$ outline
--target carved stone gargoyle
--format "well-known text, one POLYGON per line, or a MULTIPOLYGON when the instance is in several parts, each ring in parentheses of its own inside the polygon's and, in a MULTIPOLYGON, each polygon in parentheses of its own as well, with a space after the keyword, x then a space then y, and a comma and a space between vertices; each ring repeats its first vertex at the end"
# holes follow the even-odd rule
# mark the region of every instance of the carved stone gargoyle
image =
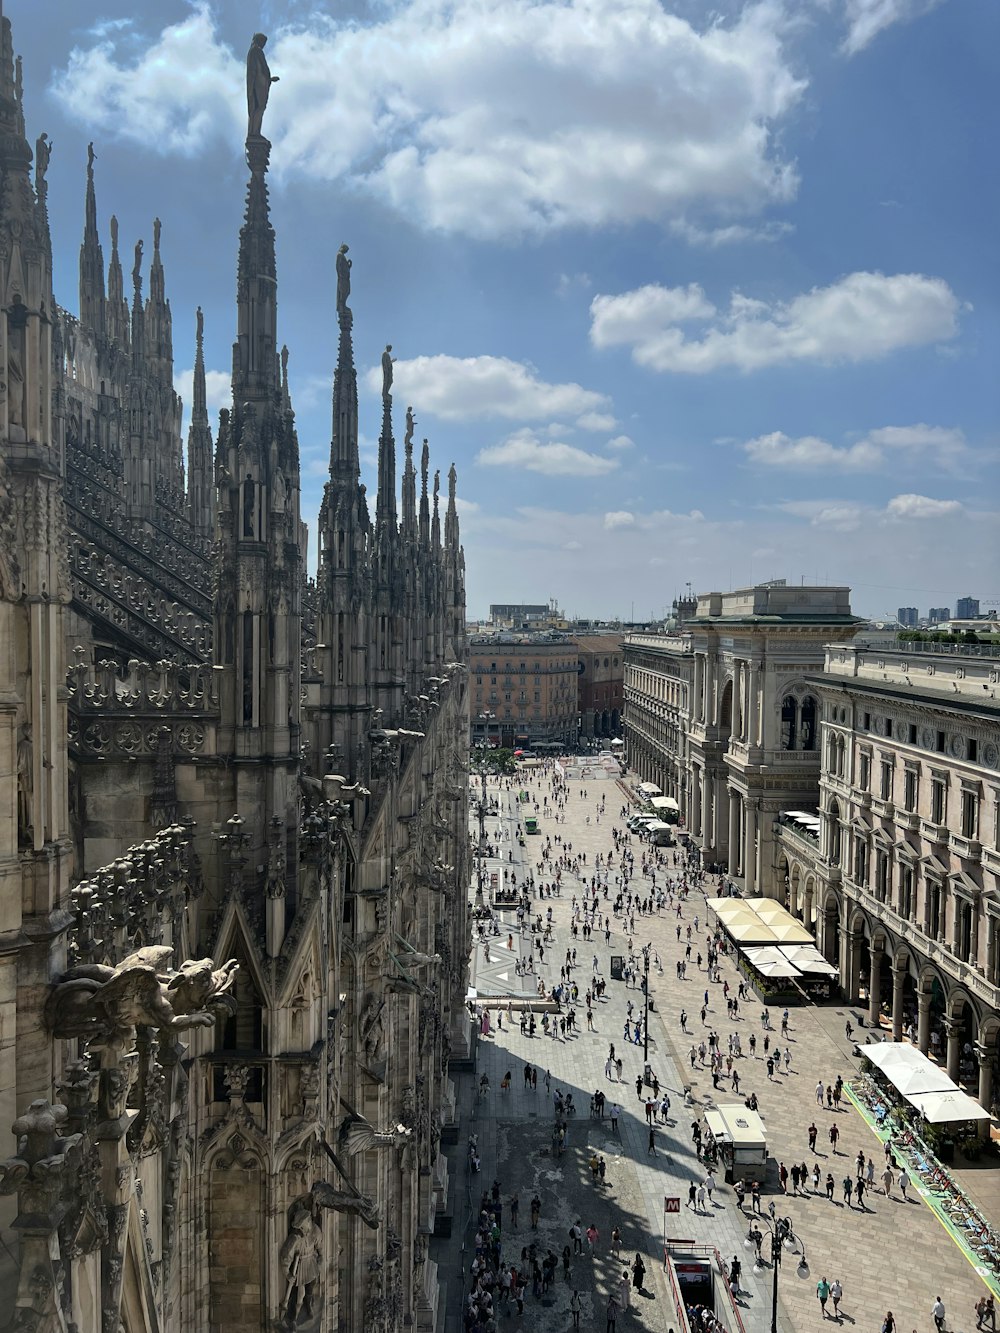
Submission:
POLYGON ((174 950, 165 945, 143 948, 123 959, 118 965, 88 964, 72 967, 57 980, 46 1002, 46 1020, 51 1031, 58 1038, 83 1037, 117 1050, 126 1048, 136 1025, 172 1032, 214 1024, 219 1012, 233 1012, 235 1001, 230 994, 238 964, 233 958, 218 968, 212 958, 184 961, 176 972, 166 965, 174 950))

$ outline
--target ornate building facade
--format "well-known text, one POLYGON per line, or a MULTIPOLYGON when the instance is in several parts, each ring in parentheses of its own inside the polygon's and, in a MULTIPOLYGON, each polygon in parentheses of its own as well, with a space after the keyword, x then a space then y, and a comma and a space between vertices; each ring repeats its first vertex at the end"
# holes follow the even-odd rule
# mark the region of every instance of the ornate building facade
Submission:
POLYGON ((248 52, 247 197, 239 239, 231 404, 213 434, 206 407, 201 311, 185 466, 159 222, 143 297, 143 243, 136 246, 128 299, 113 218, 107 271, 100 240, 93 150, 87 166, 78 318, 54 297, 47 203, 48 138, 28 144, 9 18, 0 27, 0 569, 0 1120, 14 1132, 13 1154, 0 1163, 0 1289, 11 1294, 9 1327, 42 1333, 273 1329, 433 1329, 439 1318, 439 1287, 427 1244, 449 1195, 440 1137, 455 1115, 449 1064, 465 1043, 467 694, 464 580, 453 467, 443 504, 424 440, 419 497, 408 408, 401 516, 397 514, 391 359, 386 363, 375 516, 361 485, 348 249, 337 255, 335 300, 340 332, 329 473, 319 517, 319 576, 306 578, 297 430, 277 321, 276 241, 267 206, 270 146, 261 129, 271 81, 260 33, 248 52))
POLYGON ((988 1110, 996 1104, 995 1073, 1000 1047, 1000 662, 990 647, 891 642, 843 644, 828 648, 823 671, 809 679, 821 706, 822 767, 812 808, 818 807, 818 826, 787 818, 777 830, 777 879, 791 910, 806 922, 829 959, 839 964, 844 992, 853 1003, 863 999, 873 1024, 884 1014, 897 1041, 908 1028, 921 1051, 938 1054, 952 1079, 962 1079, 988 1110))
POLYGON ((629 766, 644 780, 654 782, 678 801, 688 831, 701 848, 706 863, 721 863, 731 876, 741 878, 747 893, 774 893, 774 821, 779 811, 813 801, 819 770, 819 714, 816 696, 805 677, 822 666, 825 643, 853 637, 859 622, 850 612, 848 588, 790 586, 778 582, 726 593, 700 595, 695 615, 674 635, 629 635, 625 644, 625 733, 629 766))

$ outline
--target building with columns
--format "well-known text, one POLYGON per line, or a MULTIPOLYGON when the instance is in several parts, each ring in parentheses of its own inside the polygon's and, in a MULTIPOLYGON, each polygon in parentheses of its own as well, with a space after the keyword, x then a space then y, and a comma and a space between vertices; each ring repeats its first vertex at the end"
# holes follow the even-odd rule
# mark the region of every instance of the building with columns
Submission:
POLYGON ((407 409, 399 515, 390 361, 383 379, 375 513, 361 484, 350 260, 331 249, 325 282, 338 337, 328 474, 319 520, 318 579, 307 578, 298 432, 279 326, 279 247, 267 200, 271 145, 260 129, 272 81, 258 33, 247 56, 246 205, 238 237, 231 399, 214 432, 207 415, 202 317, 197 313, 193 412, 185 468, 167 292, 167 238, 155 222, 145 298, 142 242, 136 243, 128 301, 113 218, 104 270, 93 150, 86 161, 78 317, 55 300, 47 198, 51 146, 44 134, 29 146, 10 18, 0 16, 0 861, 0 1277, 11 1328, 92 1333, 243 1333, 295 1326, 317 1333, 432 1331, 446 1319, 431 1237, 450 1197, 442 1134, 457 1131, 452 1068, 467 1056, 468 712, 464 577, 453 467, 443 492, 425 440, 415 468, 412 412, 407 409))
POLYGON ((818 786, 819 828, 791 817, 777 827, 777 876, 791 910, 809 926, 827 957, 838 964, 848 1000, 866 1004, 871 1022, 887 1014, 895 1040, 911 1027, 920 1050, 939 1055, 952 1078, 961 1078, 985 1106, 992 1109, 1000 1024, 1000 662, 992 648, 913 643, 868 646, 859 642, 828 647, 823 671, 807 678, 821 709, 822 763, 818 786))
POLYGON ((819 770, 818 702, 805 678, 822 665, 824 643, 852 638, 860 622, 851 613, 847 588, 790 586, 781 581, 726 593, 699 595, 696 614, 674 635, 631 635, 626 638, 625 729, 628 763, 641 779, 655 782, 678 801, 685 825, 709 864, 720 864, 750 892, 775 896, 773 829, 779 811, 814 802, 819 770))

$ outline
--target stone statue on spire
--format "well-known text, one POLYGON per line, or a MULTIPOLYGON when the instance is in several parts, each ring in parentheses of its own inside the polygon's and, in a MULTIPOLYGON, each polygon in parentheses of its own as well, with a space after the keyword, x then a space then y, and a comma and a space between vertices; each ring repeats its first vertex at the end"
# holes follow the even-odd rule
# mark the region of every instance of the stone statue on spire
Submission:
POLYGON ((271 75, 269 66, 263 50, 268 38, 264 33, 255 33, 248 52, 246 74, 248 114, 248 139, 262 138, 262 121, 269 97, 270 85, 278 80, 278 76, 271 75))
POLYGON ((412 449, 412 441, 415 425, 412 406, 408 406, 406 410, 406 426, 404 438, 404 444, 408 449, 412 449))
POLYGON ((336 258, 336 276, 337 280, 336 299, 336 305, 338 316, 342 316, 347 308, 347 302, 351 289, 351 275, 352 261, 346 257, 350 247, 345 243, 339 247, 336 258))
POLYGON ((143 241, 140 239, 136 242, 134 254, 134 264, 132 272, 133 286, 137 293, 141 288, 141 268, 143 252, 143 241))
POLYGON ((46 175, 51 157, 52 144, 46 132, 42 133, 36 141, 35 157, 36 179, 36 193, 40 202, 44 202, 47 195, 47 184, 46 175))
POLYGON ((392 345, 387 344, 381 360, 383 379, 382 395, 384 399, 390 396, 393 379, 393 366, 395 358, 391 357, 392 345))

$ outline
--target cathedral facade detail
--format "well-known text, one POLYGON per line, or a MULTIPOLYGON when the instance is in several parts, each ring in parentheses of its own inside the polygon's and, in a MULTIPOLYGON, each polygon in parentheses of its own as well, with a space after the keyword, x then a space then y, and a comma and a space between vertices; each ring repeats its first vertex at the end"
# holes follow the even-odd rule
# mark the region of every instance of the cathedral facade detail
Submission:
POLYGON ((247 56, 246 207, 239 236, 231 401, 214 430, 206 406, 203 312, 197 311, 193 403, 185 455, 173 375, 173 324, 156 220, 148 263, 140 240, 126 281, 113 217, 107 267, 99 230, 94 146, 87 156, 78 317, 55 300, 47 202, 48 136, 28 145, 10 19, 1 18, 0 42, 0 1135, 0 1290, 13 1294, 0 1322, 24 1333, 238 1333, 254 1329, 433 1330, 443 1314, 429 1240, 448 1207, 449 1179, 440 1141, 455 1125, 455 1093, 448 1069, 467 1052, 467 694, 464 567, 453 466, 443 492, 425 440, 414 464, 414 410, 407 407, 399 513, 390 347, 384 359, 377 495, 372 513, 361 477, 349 248, 342 245, 329 279, 339 330, 329 468, 317 524, 318 576, 308 578, 297 431, 279 325, 276 241, 267 199, 271 146, 262 129, 272 81, 261 33, 247 56))

